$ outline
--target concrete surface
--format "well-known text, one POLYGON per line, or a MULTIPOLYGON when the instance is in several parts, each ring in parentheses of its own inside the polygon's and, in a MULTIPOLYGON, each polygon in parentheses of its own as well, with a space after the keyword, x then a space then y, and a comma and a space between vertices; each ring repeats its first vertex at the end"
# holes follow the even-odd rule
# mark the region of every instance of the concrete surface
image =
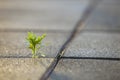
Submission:
MULTIPOLYGON (((0 0, 0 80, 38 80, 48 68, 54 58, 57 54, 61 47, 68 38, 68 37, 78 21, 82 16, 84 11, 88 5, 92 0, 37 0, 0 0), (27 31, 32 31, 39 35, 44 34, 42 33, 47 33, 47 37, 43 40, 43 44, 48 43, 50 44, 41 50, 46 54, 46 58, 33 59, 31 57, 31 53, 26 47, 25 38, 27 35, 27 31), (48 59, 47 57, 52 57, 48 59)), ((64 56, 81 57, 107 57, 120 58, 120 30, 120 0, 103 0, 102 1, 91 14, 86 22, 83 22, 84 28, 82 33, 78 33, 74 40, 68 47, 64 56)), ((70 59, 63 59, 58 62, 56 67, 49 78, 49 80, 120 80, 120 61, 98 60, 86 60, 74 59, 76 60, 70 59)))
POLYGON ((67 60, 63 59, 65 60, 61 60, 57 66, 54 71, 49 78, 49 80, 119 80, 120 78, 120 62, 118 61, 112 61, 96 60, 81 60, 77 59, 79 60, 75 59, 77 60, 73 59, 75 60, 71 59, 65 59, 67 60))
POLYGON ((70 0, 72 1, 64 0, 44 0, 13 0, 11 1, 7 0, 3 1, 3 0, 0 3, 0 29, 4 30, 9 29, 9 30, 14 29, 14 30, 17 29, 22 30, 26 29, 41 30, 68 30, 68 31, 73 29, 76 23, 80 18, 83 12, 88 5, 89 1, 90 0, 70 0))
POLYGON ((65 55, 63 56, 72 57, 109 57, 116 58, 120 58, 120 34, 118 33, 109 33, 97 32, 99 33, 93 32, 90 33, 88 32, 83 33, 85 32, 81 33, 79 33, 70 45, 66 51, 65 55))
MULTIPOLYGON (((0 32, 0 37, 3 37, 1 38, 0 39, 0 57, 19 57, 17 58, 22 57, 31 57, 32 52, 31 51, 31 50, 26 47, 28 46, 26 42, 28 41, 26 41, 27 33, 25 32, 16 32, 18 33, 12 32, 0 32)), ((44 47, 39 50, 40 53, 44 53, 46 56, 47 57, 55 57, 57 54, 59 50, 68 37, 68 34, 70 33, 63 33, 65 34, 59 33, 46 33, 47 35, 45 39, 43 40, 42 44, 44 47), (46 45, 47 44, 49 45, 46 45)), ((38 35, 42 35, 44 33, 35 33, 38 35)))
POLYGON ((1 58, 0 61, 0 80, 39 80, 39 79, 43 74, 49 66, 53 59, 51 58, 44 58, 38 59, 22 58, 1 58))
POLYGON ((85 24, 85 26, 84 30, 99 31, 109 31, 113 32, 117 31, 120 32, 120 8, 119 10, 120 6, 120 0, 102 0, 101 2, 92 13, 90 17, 88 19, 85 24))

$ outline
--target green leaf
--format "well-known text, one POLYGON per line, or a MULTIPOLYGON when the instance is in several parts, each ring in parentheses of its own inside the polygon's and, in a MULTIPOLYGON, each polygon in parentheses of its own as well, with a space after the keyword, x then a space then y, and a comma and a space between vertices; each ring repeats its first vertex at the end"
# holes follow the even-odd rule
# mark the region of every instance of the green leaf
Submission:
POLYGON ((42 39, 41 38, 39 35, 38 37, 35 42, 37 43, 35 44, 40 44, 42 39))
POLYGON ((46 34, 43 34, 41 37, 41 39, 44 39, 46 36, 46 34))
POLYGON ((33 45, 30 43, 28 48, 32 49, 33 51, 33 45))
MULTIPOLYGON (((36 52, 40 49, 40 45, 42 41, 46 36, 46 34, 44 34, 41 36, 37 36, 32 32, 28 32, 28 36, 26 37, 26 41, 27 40, 29 44, 28 48, 32 50, 32 57, 33 57, 37 56, 36 52)), ((40 54, 43 56, 45 55, 40 54)))

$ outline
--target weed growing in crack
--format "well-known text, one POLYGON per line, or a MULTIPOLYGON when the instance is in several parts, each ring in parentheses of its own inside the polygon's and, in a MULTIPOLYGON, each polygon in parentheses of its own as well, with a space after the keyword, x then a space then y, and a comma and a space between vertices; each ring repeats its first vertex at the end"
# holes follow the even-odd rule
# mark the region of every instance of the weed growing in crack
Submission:
MULTIPOLYGON (((29 43, 28 48, 31 49, 32 53, 32 58, 38 58, 37 51, 42 47, 41 43, 42 45, 42 41, 46 36, 46 34, 41 35, 43 36, 38 36, 32 32, 28 32, 28 35, 26 39, 28 43, 29 43)), ((40 52, 40 56, 45 57, 45 55, 41 53, 40 52)))

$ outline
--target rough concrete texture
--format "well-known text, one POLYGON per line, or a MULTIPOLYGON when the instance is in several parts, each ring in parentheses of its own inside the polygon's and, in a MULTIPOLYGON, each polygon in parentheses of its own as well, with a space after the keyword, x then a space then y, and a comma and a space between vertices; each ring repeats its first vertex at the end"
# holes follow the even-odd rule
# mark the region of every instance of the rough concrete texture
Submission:
POLYGON ((50 80, 120 80, 120 62, 118 61, 112 61, 96 60, 82 60, 78 59, 80 60, 75 59, 77 60, 73 59, 75 60, 69 59, 65 59, 67 60, 61 60, 57 66, 54 71, 51 75, 49 79, 50 80))
POLYGON ((0 3, 0 29, 3 30, 9 30, 13 29, 13 30, 17 29, 22 30, 26 29, 41 30, 68 30, 68 31, 73 29, 76 23, 80 18, 83 12, 88 5, 89 1, 90 0, 69 0, 71 1, 65 0, 66 1, 60 0, 27 0, 13 0, 11 1, 7 0, 3 1, 3 0, 0 3))
POLYGON ((39 79, 43 74, 46 70, 52 61, 54 59, 50 58, 42 58, 38 59, 22 58, 17 59, 19 58, 1 58, 0 61, 0 80, 39 80, 39 79))
POLYGON ((88 32, 84 33, 85 32, 78 34, 71 44, 70 45, 66 51, 66 52, 64 56, 70 57, 68 56, 79 57, 109 57, 120 58, 120 34, 118 33, 99 33, 101 32, 97 33, 86 33, 88 32))
MULTIPOLYGON (((26 41, 27 33, 21 32, 23 33, 6 32, 8 33, 4 32, 0 32, 0 37, 3 37, 1 38, 0 39, 0 57, 31 57, 31 52, 27 47, 26 41)), ((64 35, 61 33, 46 33, 47 35, 45 39, 43 40, 42 44, 44 47, 40 49, 40 51, 38 52, 46 54, 46 57, 55 57, 57 54, 60 48, 67 39, 68 35, 68 33, 64 33, 64 35)), ((44 33, 35 33, 38 35, 42 35, 44 33)))
POLYGON ((119 10, 120 6, 120 0, 102 0, 101 2, 92 13, 91 15, 86 22, 84 30, 92 30, 93 31, 102 30, 105 31, 103 30, 109 31, 113 30, 118 31, 118 29, 120 33, 120 8, 119 10))
MULTIPOLYGON (((53 59, 47 57, 55 57, 63 44, 68 38, 68 36, 75 26, 78 20, 81 19, 83 13, 86 8, 91 1, 98 1, 96 0, 0 0, 0 80, 39 80, 43 73, 47 70, 53 59), (46 45, 41 51, 47 55, 46 58, 33 59, 29 57, 31 57, 31 52, 26 47, 25 38, 27 35, 26 31, 32 31, 39 35, 43 34, 45 32, 47 33, 47 37, 43 40, 43 44, 49 43, 47 47, 46 45)), ((78 34, 73 41, 69 46, 64 56, 81 57, 109 57, 120 58, 120 39, 119 34, 120 26, 119 28, 120 22, 120 0, 103 0, 96 8, 89 17, 89 19, 85 22, 83 22, 84 28, 83 33, 78 34)), ((58 63, 54 71, 50 76, 48 80, 120 80, 120 61, 95 60, 65 59, 61 59, 58 63)))

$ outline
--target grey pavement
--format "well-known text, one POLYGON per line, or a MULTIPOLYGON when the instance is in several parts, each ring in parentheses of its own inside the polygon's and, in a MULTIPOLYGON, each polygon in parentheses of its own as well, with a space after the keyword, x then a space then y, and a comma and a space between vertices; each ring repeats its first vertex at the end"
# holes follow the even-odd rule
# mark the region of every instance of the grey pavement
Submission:
POLYGON ((78 33, 74 40, 72 41, 66 50, 65 55, 64 53, 64 58, 60 61, 59 62, 55 69, 49 78, 49 80, 118 80, 120 79, 119 75, 120 77, 119 71, 120 73, 120 66, 119 61, 99 60, 93 58, 113 58, 116 59, 116 58, 120 58, 120 31, 120 23, 119 25, 120 17, 120 9, 119 11, 120 5, 120 1, 118 0, 103 0, 96 8, 89 17, 85 23, 84 21, 84 27, 82 32, 78 33), (85 57, 89 58, 89 59, 84 59, 85 57), (91 60, 90 58, 92 58, 95 60, 91 60), (74 58, 75 59, 70 59, 70 58, 74 58), (83 60, 81 59, 82 58, 83 58, 83 60))
POLYGON ((68 30, 68 31, 73 29, 76 23, 80 18, 83 12, 87 6, 89 2, 89 0, 70 0, 72 1, 64 0, 66 1, 60 0, 50 0, 52 1, 46 0, 29 0, 31 1, 25 0, 16 0, 8 1, 5 0, 0 2, 0 29, 4 30, 9 29, 17 29, 22 30, 26 29, 41 30, 68 30))
POLYGON ((1 58, 0 61, 0 74, 1 72, 0 76, 0 80, 39 80, 39 79, 49 66, 53 59, 51 58, 45 58, 47 59, 42 58, 38 59, 24 58, 1 58))
POLYGON ((67 0, 63 1, 57 0, 50 0, 52 1, 46 0, 10 0, 12 1, 6 0, 0 0, 0 49, 0 76, 0 80, 39 80, 52 62, 52 61, 57 54, 59 50, 67 39, 71 31, 74 27, 78 20, 80 19, 83 12, 88 5, 89 1, 89 0, 74 0, 69 1, 67 0), (27 31, 32 31, 36 33, 37 35, 41 35, 46 32, 47 36, 43 41, 43 45, 48 44, 48 46, 45 46, 41 51, 46 54, 46 58, 32 59, 31 56, 31 52, 27 47, 25 39, 27 35, 27 31), (50 57, 52 58, 47 58, 50 57))
MULTIPOLYGON (((27 40, 26 42, 27 32, 0 32, 0 36, 3 38, 0 38, 0 57, 7 57, 5 58, 12 57, 19 57, 17 58, 27 57, 27 58, 31 57, 31 50, 28 49, 27 40)), ((47 56, 45 57, 55 57, 57 54, 59 50, 68 37, 68 33, 47 33, 46 31, 47 36, 46 37, 42 42, 43 44, 42 43, 43 48, 39 49, 41 50, 37 52, 41 53, 43 53, 47 56)), ((36 33, 36 35, 41 35, 45 33, 40 32, 42 33, 38 32, 40 33, 36 33)))
POLYGON ((83 30, 84 30, 83 32, 78 34, 71 44, 66 52, 65 56, 70 56, 75 57, 73 56, 80 57, 111 57, 120 58, 120 47, 119 49, 120 43, 120 36, 119 38, 120 32, 120 23, 119 25, 120 19, 120 10, 118 9, 120 6, 120 1, 118 0, 112 1, 114 0, 103 0, 96 8, 92 13, 91 15, 85 23, 84 23, 85 25, 83 30))
POLYGON ((118 61, 112 61, 96 60, 81 60, 77 59, 79 60, 75 59, 64 59, 66 60, 61 60, 56 67, 54 71, 50 77, 49 76, 49 80, 119 80, 120 78, 120 62, 118 61))
MULTIPOLYGON (((57 55, 64 44, 69 37, 72 31, 75 27, 77 22, 81 19, 84 12, 92 0, 0 0, 0 80, 39 80, 47 71, 57 55), (43 45, 48 44, 48 45, 41 49, 42 53, 45 53, 46 57, 45 58, 31 59, 31 51, 27 47, 26 40, 25 40, 28 31, 32 31, 38 35, 41 35, 46 32, 47 36, 43 41, 43 45)), ((61 57, 66 57, 70 59, 62 58, 58 63, 53 71, 48 78, 48 80, 120 80, 120 61, 104 60, 95 60, 85 59, 83 60, 75 57, 103 57, 112 58, 117 59, 115 58, 120 58, 120 29, 120 1, 118 0, 102 0, 99 5, 97 5, 95 9, 84 23, 83 31, 77 34, 66 50, 65 54, 61 57), (68 57, 74 57, 77 59, 72 59, 68 57)))
POLYGON ((100 3, 92 13, 90 17, 88 19, 85 24, 85 26, 84 30, 100 31, 110 31, 114 32, 112 31, 118 31, 119 33, 120 27, 120 15, 119 17, 120 13, 120 8, 119 10, 120 6, 120 1, 118 0, 102 0, 101 5, 100 3))
POLYGON ((82 32, 84 33, 79 33, 70 45, 66 51, 65 55, 63 56, 72 57, 106 57, 110 58, 108 57, 115 58, 120 58, 120 33, 114 33, 98 32, 99 33, 93 32, 84 32, 86 33, 82 32))

